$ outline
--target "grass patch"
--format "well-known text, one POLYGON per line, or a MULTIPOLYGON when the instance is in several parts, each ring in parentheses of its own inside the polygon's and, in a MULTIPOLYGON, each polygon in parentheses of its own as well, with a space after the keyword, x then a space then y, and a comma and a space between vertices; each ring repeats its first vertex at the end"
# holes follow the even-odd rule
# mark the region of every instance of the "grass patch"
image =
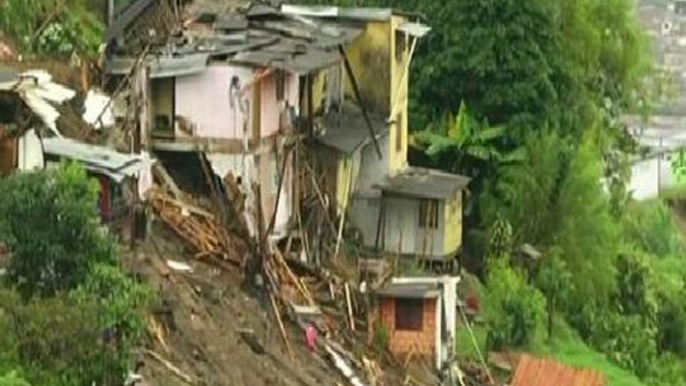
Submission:
MULTIPOLYGON (((469 333, 469 331, 461 322, 458 326, 456 333, 456 341, 455 343, 458 357, 466 360, 479 361, 479 358, 477 350, 469 333)), ((485 326, 474 326, 473 329, 474 335, 478 344, 478 347, 484 357, 486 356, 486 343, 487 331, 485 326)))

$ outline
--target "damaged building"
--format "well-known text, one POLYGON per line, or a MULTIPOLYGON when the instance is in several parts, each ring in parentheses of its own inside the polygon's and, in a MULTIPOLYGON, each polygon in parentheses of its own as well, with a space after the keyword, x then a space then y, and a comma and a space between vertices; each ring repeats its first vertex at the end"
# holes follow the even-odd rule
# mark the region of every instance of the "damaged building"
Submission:
POLYGON ((99 184, 99 211, 103 223, 118 235, 132 236, 133 210, 137 184, 143 165, 143 156, 119 153, 106 147, 86 143, 64 137, 58 129, 57 122, 60 116, 58 106, 74 97, 74 91, 53 81, 51 76, 45 71, 38 70, 19 73, 7 68, 0 68, 0 175, 15 172, 28 172, 56 167, 62 161, 78 162, 99 184))
POLYGON ((43 168, 44 164, 43 155, 40 139, 35 129, 50 123, 42 122, 38 112, 28 105, 29 101, 34 102, 32 106, 36 107, 35 100, 30 99, 31 90, 24 83, 33 81, 8 68, 0 67, 0 174, 7 174, 14 171, 29 171, 43 168))
POLYGON ((131 77, 130 119, 136 122, 141 147, 159 153, 202 153, 218 177, 234 174, 246 196, 255 198, 259 186, 259 207, 247 208, 263 214, 252 226, 255 235, 260 222, 274 235, 284 238, 293 228, 305 195, 316 191, 319 199, 337 219, 336 230, 340 236, 347 221, 360 230, 365 247, 391 253, 441 259, 454 257, 461 245, 462 193, 469 179, 436 171, 411 167, 407 164, 409 67, 419 39, 431 30, 415 18, 389 9, 289 6, 274 7, 242 1, 190 1, 176 15, 162 2, 134 1, 113 15, 108 35, 107 71, 115 79, 131 77), (301 174, 306 160, 317 175, 316 186, 301 174), (144 43, 138 36, 146 33, 153 38, 144 43), (303 143, 307 146, 305 156, 297 151, 303 143), (184 28, 170 28, 177 20, 184 28))

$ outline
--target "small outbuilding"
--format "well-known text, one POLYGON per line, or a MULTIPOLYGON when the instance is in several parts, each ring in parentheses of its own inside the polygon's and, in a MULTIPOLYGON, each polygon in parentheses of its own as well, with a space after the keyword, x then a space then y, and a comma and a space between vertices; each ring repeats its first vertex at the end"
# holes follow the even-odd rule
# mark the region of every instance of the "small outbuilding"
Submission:
POLYGON ((385 287, 377 291, 379 320, 387 333, 387 345, 391 353, 398 356, 408 356, 428 358, 434 361, 436 368, 440 369, 452 359, 454 351, 455 331, 457 307, 457 286, 460 277, 437 277, 395 278, 385 287))

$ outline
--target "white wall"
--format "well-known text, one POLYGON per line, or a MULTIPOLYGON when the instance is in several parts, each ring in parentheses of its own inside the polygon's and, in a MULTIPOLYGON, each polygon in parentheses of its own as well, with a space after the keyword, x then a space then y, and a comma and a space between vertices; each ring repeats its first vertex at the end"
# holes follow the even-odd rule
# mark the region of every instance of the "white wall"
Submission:
POLYGON ((28 130, 18 141, 18 170, 23 171, 29 171, 44 169, 44 157, 41 139, 38 136, 34 130, 28 130))
POLYGON ((676 182, 671 170, 671 162, 668 155, 660 160, 656 155, 655 157, 637 162, 632 165, 631 178, 627 188, 632 192, 634 198, 638 200, 644 200, 656 198, 661 190, 672 187, 676 182))
MULTIPOLYGON (((247 210, 253 220, 257 209, 254 205, 255 193, 252 188, 252 184, 256 183, 260 185, 265 225, 266 227, 276 209, 276 218, 273 233, 279 235, 285 235, 292 216, 293 190, 293 160, 290 156, 285 172, 285 177, 279 198, 278 207, 276 207, 276 200, 279 180, 278 176, 281 170, 283 158, 276 159, 272 153, 268 153, 257 156, 249 154, 241 155, 212 153, 207 155, 214 173, 223 178, 229 173, 241 179, 241 190, 246 196, 246 202, 247 210)), ((256 231, 256 225, 249 221, 251 231, 256 231)), ((284 156, 283 152, 280 157, 284 156)))
POLYGON ((355 192, 362 196, 378 195, 378 190, 372 194, 373 184, 380 183, 388 174, 389 157, 388 152, 388 135, 379 139, 379 143, 382 153, 382 159, 379 159, 373 142, 368 144, 361 150, 361 164, 355 187, 355 192))
MULTIPOLYGON (((444 255, 443 231, 444 227, 444 204, 439 202, 439 226, 435 229, 424 229, 419 227, 419 200, 406 198, 390 198, 386 197, 385 243, 385 251, 392 253, 432 255, 444 255)), ((365 246, 371 248, 375 247, 378 220, 381 198, 367 198, 357 197, 352 200, 353 204, 350 211, 350 217, 353 224, 359 228, 362 233, 365 246)))

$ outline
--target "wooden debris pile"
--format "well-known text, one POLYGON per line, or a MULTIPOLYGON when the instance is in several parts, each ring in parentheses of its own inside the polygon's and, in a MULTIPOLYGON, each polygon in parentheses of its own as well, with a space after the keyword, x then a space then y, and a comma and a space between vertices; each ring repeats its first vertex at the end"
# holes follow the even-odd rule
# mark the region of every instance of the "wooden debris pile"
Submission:
POLYGON ((158 188, 153 188, 148 193, 149 204, 160 218, 195 249, 196 253, 194 257, 198 259, 214 258, 242 266, 242 259, 235 255, 241 248, 237 240, 220 227, 213 216, 191 204, 174 199, 158 188))
POLYGON ((150 189, 146 195, 148 204, 159 218, 163 221, 191 246, 195 253, 194 257, 223 268, 228 268, 226 263, 242 269, 245 262, 245 256, 249 254, 249 246, 247 241, 235 233, 227 230, 223 220, 201 207, 201 205, 189 196, 181 191, 161 165, 155 165, 154 174, 160 184, 150 189))

